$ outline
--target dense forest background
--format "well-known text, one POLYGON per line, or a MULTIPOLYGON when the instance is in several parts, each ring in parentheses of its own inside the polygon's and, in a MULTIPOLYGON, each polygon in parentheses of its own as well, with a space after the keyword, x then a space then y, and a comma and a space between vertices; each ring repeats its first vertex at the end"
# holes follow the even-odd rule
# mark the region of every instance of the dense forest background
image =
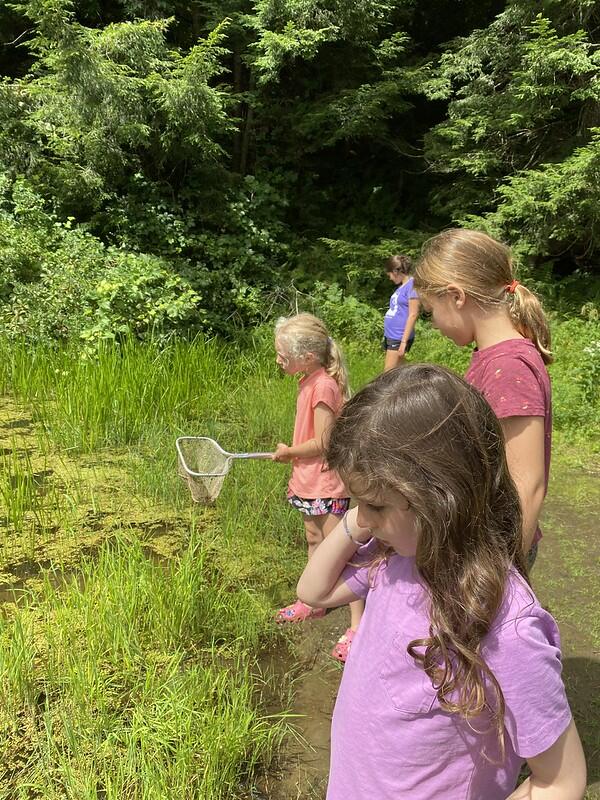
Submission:
POLYGON ((357 331, 390 291, 381 277, 383 259, 395 251, 417 254, 425 238, 453 223, 481 228, 512 244, 522 274, 558 308, 567 300, 582 315, 597 315, 600 181, 599 1, 397 0, 25 0, 0 6, 0 328, 7 335, 52 340, 76 336, 89 344, 117 337, 132 328, 141 335, 184 330, 224 334, 262 320, 293 292, 308 294, 317 306, 327 305, 357 331))

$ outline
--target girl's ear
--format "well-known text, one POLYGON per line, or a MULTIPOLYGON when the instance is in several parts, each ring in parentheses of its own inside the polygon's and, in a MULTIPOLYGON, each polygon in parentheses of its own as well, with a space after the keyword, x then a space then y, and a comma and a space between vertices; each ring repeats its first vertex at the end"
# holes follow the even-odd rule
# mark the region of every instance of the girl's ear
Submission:
POLYGON ((467 299, 464 290, 459 286, 455 284, 448 284, 446 291, 452 302, 455 306, 458 311, 463 308, 467 299))

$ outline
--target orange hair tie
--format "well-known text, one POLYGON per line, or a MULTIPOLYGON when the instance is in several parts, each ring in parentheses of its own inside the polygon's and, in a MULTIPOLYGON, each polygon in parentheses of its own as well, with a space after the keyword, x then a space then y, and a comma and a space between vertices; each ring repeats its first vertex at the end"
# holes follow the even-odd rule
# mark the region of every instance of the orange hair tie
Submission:
POLYGON ((510 294, 514 294, 514 293, 516 289, 520 284, 519 280, 514 279, 511 283, 505 286, 505 290, 510 294))

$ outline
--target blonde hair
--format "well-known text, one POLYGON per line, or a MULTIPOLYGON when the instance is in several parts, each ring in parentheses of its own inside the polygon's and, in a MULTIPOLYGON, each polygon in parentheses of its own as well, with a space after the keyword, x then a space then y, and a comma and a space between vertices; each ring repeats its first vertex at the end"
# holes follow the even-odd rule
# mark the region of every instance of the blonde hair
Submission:
POLYGON ((291 317, 282 317, 277 320, 275 327, 275 338, 284 342, 290 355, 298 359, 309 353, 313 354, 331 377, 335 380, 341 391, 344 400, 348 400, 350 395, 347 370, 341 349, 330 336, 324 323, 314 315, 307 313, 301 313, 291 317))
POLYGON ((549 326, 540 301, 531 290, 514 280, 511 252, 508 247, 482 232, 468 229, 449 229, 435 236, 424 245, 422 256, 414 271, 414 286, 421 296, 444 294, 449 283, 455 283, 481 306, 506 306, 516 330, 534 343, 546 365, 552 362, 549 326))

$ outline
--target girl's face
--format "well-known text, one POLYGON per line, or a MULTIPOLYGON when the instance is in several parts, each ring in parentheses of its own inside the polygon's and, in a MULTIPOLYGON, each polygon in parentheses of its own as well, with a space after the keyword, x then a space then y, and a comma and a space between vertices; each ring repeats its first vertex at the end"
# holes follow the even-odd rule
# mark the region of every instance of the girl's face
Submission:
POLYGON ((275 339, 276 358, 276 362, 285 374, 292 375, 300 373, 310 371, 310 366, 315 357, 311 354, 307 354, 301 357, 295 357, 289 353, 284 343, 281 340, 275 339))
POLYGON ((371 529, 373 536, 400 555, 410 557, 416 555, 417 542, 416 518, 405 496, 395 489, 386 489, 377 494, 355 495, 358 502, 358 510, 357 521, 359 526, 371 529))
POLYGON ((393 270, 388 272, 388 277, 394 284, 398 285, 402 284, 407 276, 402 272, 397 270, 393 270))
POLYGON ((432 326, 436 328, 446 337, 450 339, 459 346, 464 346, 474 342, 475 334, 470 313, 465 306, 466 299, 464 293, 450 289, 441 295, 425 295, 420 298, 425 311, 431 314, 432 326))

